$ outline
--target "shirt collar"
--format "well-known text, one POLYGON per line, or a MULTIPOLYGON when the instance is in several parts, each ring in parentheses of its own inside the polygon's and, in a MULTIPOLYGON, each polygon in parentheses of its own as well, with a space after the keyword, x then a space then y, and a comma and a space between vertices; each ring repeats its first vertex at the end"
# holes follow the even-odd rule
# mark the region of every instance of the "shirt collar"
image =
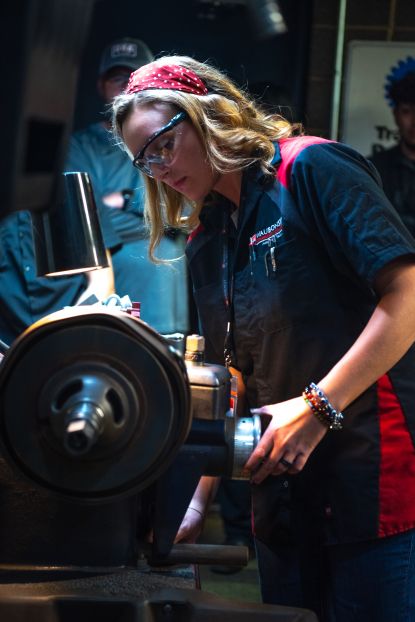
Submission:
MULTIPOLYGON (((260 182, 265 176, 259 165, 254 165, 244 171, 244 177, 248 176, 250 178, 260 182)), ((281 156, 280 147, 278 142, 273 142, 274 150, 274 154, 270 162, 271 167, 276 167, 281 161, 281 156)))
MULTIPOLYGON (((267 178, 259 166, 255 165, 244 171, 242 178, 240 212, 244 221, 252 211, 264 189, 264 182, 267 178)), ((229 201, 222 196, 216 195, 212 200, 208 201, 201 211, 199 218, 206 229, 219 229, 221 226, 221 220, 219 216, 223 209, 229 208, 229 201)), ((278 142, 274 142, 274 154, 270 164, 275 167, 280 163, 281 159, 280 148, 278 142)))
POLYGON ((274 142, 274 155, 271 161, 271 165, 275 167, 281 162, 281 155, 280 146, 278 142, 274 142))
MULTIPOLYGON (((241 215, 244 223, 246 221, 257 204, 260 197, 272 181, 268 176, 266 176, 259 166, 253 166, 253 167, 244 172, 242 183, 241 196, 241 215)), ((281 161, 281 157, 280 148, 278 142, 274 142, 274 154, 270 164, 276 168, 281 161)))

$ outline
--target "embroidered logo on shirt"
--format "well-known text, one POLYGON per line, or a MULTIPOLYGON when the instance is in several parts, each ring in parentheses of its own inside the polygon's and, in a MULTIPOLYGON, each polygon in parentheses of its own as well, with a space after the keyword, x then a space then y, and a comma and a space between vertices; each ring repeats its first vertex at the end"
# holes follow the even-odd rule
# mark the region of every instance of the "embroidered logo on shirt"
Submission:
POLYGON ((277 222, 257 232, 253 235, 250 238, 249 246, 252 247, 260 245, 265 244, 269 245, 270 242, 275 242, 275 240, 283 235, 282 217, 277 222))

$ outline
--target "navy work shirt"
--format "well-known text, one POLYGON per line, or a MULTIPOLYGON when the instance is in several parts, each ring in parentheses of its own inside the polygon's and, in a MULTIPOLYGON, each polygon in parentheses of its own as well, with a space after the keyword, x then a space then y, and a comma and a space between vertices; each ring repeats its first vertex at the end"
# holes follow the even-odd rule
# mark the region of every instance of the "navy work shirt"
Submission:
MULTIPOLYGON (((377 303, 373 282, 379 270, 397 257, 415 254, 415 243, 380 188, 378 175, 370 163, 348 146, 313 137, 300 137, 283 140, 277 146, 273 164, 277 167, 277 179, 268 183, 258 169, 244 173, 237 229, 233 227, 226 199, 218 198, 201 210, 201 223, 190 239, 187 254, 203 331, 207 341, 207 360, 223 363, 223 348, 228 318, 233 321, 234 362, 244 375, 250 407, 281 402, 298 396, 311 381, 318 382, 349 349, 365 326, 377 303), (231 298, 231 307, 227 309, 226 298, 231 298), (233 266, 229 273, 223 268, 233 266)), ((260 486, 253 486, 255 535, 270 546, 287 537, 294 524, 301 524, 301 516, 314 520, 326 542, 364 540, 393 534, 415 526, 415 351, 412 347, 396 366, 345 409, 344 430, 337 432, 329 431, 310 457, 302 473, 291 477, 268 477, 260 486), (289 481, 292 521, 286 522, 287 492, 281 483, 289 481)))

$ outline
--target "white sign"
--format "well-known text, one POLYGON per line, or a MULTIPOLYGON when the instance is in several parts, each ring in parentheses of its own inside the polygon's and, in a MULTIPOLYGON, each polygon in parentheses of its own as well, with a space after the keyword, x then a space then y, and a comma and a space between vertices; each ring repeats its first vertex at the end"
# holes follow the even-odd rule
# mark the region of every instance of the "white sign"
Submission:
POLYGON ((345 76, 345 83, 340 140, 348 144, 367 157, 377 150, 391 147, 396 143, 398 136, 391 109, 385 97, 384 87, 387 82, 387 77, 400 61, 404 61, 409 57, 415 57, 415 42, 351 41, 348 46, 345 76))

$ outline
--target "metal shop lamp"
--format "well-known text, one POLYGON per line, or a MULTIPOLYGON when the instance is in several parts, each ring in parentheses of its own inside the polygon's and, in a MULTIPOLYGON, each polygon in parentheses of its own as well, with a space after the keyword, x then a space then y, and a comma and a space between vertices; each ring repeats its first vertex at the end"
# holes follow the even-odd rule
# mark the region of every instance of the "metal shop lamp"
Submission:
POLYGON ((38 276, 52 276, 73 274, 101 268, 109 266, 99 222, 91 183, 88 174, 84 172, 67 172, 62 175, 61 185, 56 206, 48 210, 32 213, 34 243, 38 276))

